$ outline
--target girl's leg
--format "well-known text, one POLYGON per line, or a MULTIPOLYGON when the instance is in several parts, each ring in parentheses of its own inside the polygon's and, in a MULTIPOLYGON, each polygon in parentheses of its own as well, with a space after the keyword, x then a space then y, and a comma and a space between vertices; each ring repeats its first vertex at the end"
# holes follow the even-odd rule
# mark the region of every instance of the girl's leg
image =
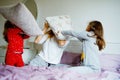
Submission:
POLYGON ((14 53, 6 53, 5 59, 5 63, 6 65, 15 66, 16 59, 15 58, 14 53))
POLYGON ((43 60, 38 54, 35 58, 30 61, 29 65, 34 66, 41 66, 48 67, 48 63, 43 60))
POLYGON ((21 67, 24 66, 24 62, 22 58, 22 54, 16 54, 16 59, 17 61, 15 66, 17 67, 21 67))

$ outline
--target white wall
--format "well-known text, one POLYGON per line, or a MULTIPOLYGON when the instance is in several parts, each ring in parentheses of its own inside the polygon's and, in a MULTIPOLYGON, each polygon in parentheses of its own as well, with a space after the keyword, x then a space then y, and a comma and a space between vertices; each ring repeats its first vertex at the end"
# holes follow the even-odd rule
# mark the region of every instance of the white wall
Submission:
MULTIPOLYGON (((120 27, 119 29, 120 23, 120 4, 120 0, 35 0, 37 4, 38 10, 37 21, 41 29, 42 27, 43 29, 43 25, 45 17, 49 16, 64 15, 70 15, 71 17, 73 26, 75 31, 80 31, 85 29, 89 21, 94 20, 98 20, 102 22, 104 27, 105 35, 105 39, 107 43, 105 50, 102 52, 109 53, 120 54, 120 36, 119 38, 120 31, 120 27)), ((2 36, 3 28, 3 27, 5 19, 0 15, 0 46, 5 45, 6 45, 6 43, 3 39, 3 34, 2 36)), ((78 49, 81 48, 78 43, 81 43, 77 41, 76 44, 73 40, 69 46, 66 50, 69 51, 78 52, 82 49, 78 49), (73 49, 74 48, 76 49, 73 49)), ((28 60, 36 53, 32 54, 30 53, 32 52, 25 49, 25 53, 23 57, 26 62, 28 62, 28 60)), ((2 54, 6 52, 5 51, 4 49, 1 50, 0 48, 0 54, 2 53, 1 57, 0 56, 0 61, 4 60, 1 58, 3 58, 2 56, 5 56, 2 54)), ((0 3, 0 5, 3 5, 3 3, 0 3)), ((33 41, 34 39, 34 38, 30 40, 33 41)), ((2 1, 6 2, 4 0, 2 1)), ((7 5, 9 3, 8 1, 7 5)), ((26 0, 29 1, 31 0, 26 0)), ((18 0, 14 0, 16 1, 18 0)), ((22 1, 24 0, 20 0, 22 1)), ((3 0, 0 0, 1 1, 3 0)), ((36 13, 35 14, 36 16, 36 13)))
MULTIPOLYGON (((84 30, 89 21, 94 20, 99 20, 103 23, 105 34, 105 39, 107 43, 106 50, 105 48, 104 52, 111 53, 120 53, 120 36, 119 38, 120 31, 120 27, 119 29, 120 23, 119 25, 120 19, 120 15, 119 17, 120 11, 120 4, 119 6, 120 0, 35 0, 37 4, 38 10, 38 14, 37 21, 41 29, 43 26, 43 25, 45 17, 49 16, 64 15, 70 15, 71 17, 74 29, 74 30, 79 31, 84 30)), ((2 45, 6 45, 5 40, 4 42, 2 34, 3 30, 4 19, 0 14, 0 46, 2 45)))
POLYGON ((38 10, 39 14, 38 23, 40 26, 41 27, 43 27, 43 24, 45 17, 49 16, 64 15, 70 15, 72 19, 72 23, 74 28, 74 30, 79 31, 84 30, 86 27, 89 21, 94 20, 98 20, 102 22, 104 29, 105 39, 107 43, 106 48, 104 51, 104 52, 111 53, 120 53, 120 37, 117 35, 120 34, 120 16, 120 4, 119 6, 120 0, 35 0, 37 4, 39 11, 38 10))

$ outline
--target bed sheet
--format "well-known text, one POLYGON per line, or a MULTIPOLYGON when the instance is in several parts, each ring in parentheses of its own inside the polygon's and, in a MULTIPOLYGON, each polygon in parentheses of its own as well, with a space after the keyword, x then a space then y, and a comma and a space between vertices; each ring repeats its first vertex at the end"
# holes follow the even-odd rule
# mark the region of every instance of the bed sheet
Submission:
POLYGON ((0 80, 120 80, 120 73, 118 72, 114 72, 105 70, 100 73, 84 74, 79 74, 76 72, 70 71, 66 71, 66 68, 68 68, 64 66, 62 67, 35 67, 29 66, 19 67, 15 67, 1 64, 0 67, 0 80))
POLYGON ((100 54, 100 58, 102 70, 100 73, 96 73, 82 74, 72 71, 68 71, 67 69, 72 66, 70 65, 78 66, 79 64, 79 59, 80 55, 78 54, 73 53, 69 52, 64 52, 64 53, 62 57, 61 64, 56 66, 46 67, 36 67, 25 65, 27 66, 22 67, 18 67, 10 66, 2 64, 0 64, 0 80, 120 80, 120 54, 104 54, 104 52, 101 56, 100 54))

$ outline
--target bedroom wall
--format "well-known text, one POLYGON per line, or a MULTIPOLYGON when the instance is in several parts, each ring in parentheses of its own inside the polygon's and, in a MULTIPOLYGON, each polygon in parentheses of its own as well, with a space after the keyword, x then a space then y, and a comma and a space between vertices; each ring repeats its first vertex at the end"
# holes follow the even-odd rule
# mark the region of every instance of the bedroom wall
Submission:
MULTIPOLYGON (((49 16, 64 15, 70 15, 72 20, 72 26, 73 26, 75 31, 81 31, 85 29, 89 21, 94 20, 100 20, 103 24, 105 33, 106 47, 104 51, 103 52, 107 53, 116 54, 120 54, 120 36, 119 38, 120 30, 120 23, 119 25, 120 19, 120 15, 119 17, 120 11, 120 4, 119 6, 120 0, 50 0, 35 0, 35 1, 37 5, 38 11, 37 10, 38 15, 35 17, 37 17, 37 21, 41 29, 42 27, 43 29, 43 25, 45 18, 45 17, 49 16)), ((78 46, 82 43, 78 41, 77 42, 75 38, 73 38, 71 42, 67 48, 65 49, 68 51, 77 52, 81 51, 81 46, 78 46)), ((0 46, 5 46, 7 45, 5 41, 4 42, 2 34, 3 30, 3 25, 5 20, 0 14, 0 46)), ((28 42, 33 42, 34 38, 35 37, 31 37, 27 42, 26 40, 25 46, 28 47, 32 45, 28 45, 28 42)), ((26 60, 31 52, 31 51, 25 49, 25 54, 26 52, 24 59, 26 60)), ((4 53, 5 51, 4 49, 0 49, 0 53, 4 53)), ((3 5, 2 0, 1 0, 0 1, 0 5, 3 5)), ((24 0, 26 1, 34 1, 32 0, 24 0)), ((19 0, 12 0, 15 1, 21 1, 19 0)), ((3 0, 3 1, 7 2, 7 0, 3 0)), ((0 59, 4 60, 1 57, 0 58, 0 59)), ((31 5, 32 7, 32 3, 30 3, 31 5)), ((32 13, 35 14, 36 16, 36 13, 32 13)), ((8 3, 6 4, 10 3, 9 1, 8 3)), ((30 10, 35 10, 33 9, 32 9, 30 10)))
POLYGON ((50 0, 52 1, 46 0, 35 0, 37 4, 38 8, 38 25, 39 23, 40 27, 43 27, 44 19, 48 16, 65 15, 70 15, 72 20, 72 24, 74 28, 75 31, 81 31, 85 29, 89 21, 94 20, 98 20, 102 22, 104 28, 104 32, 105 36, 104 35, 107 44, 105 50, 102 52, 109 53, 120 54, 120 37, 117 35, 120 34, 120 23, 119 25, 120 19, 120 15, 119 17, 120 11, 120 4, 119 6, 120 0, 50 0))
MULTIPOLYGON (((41 29, 43 26, 43 25, 45 17, 49 16, 62 15, 70 15, 72 20, 72 25, 73 23, 74 30, 79 31, 84 30, 89 21, 94 20, 99 20, 103 23, 105 34, 105 39, 107 43, 106 49, 104 50, 105 52, 114 53, 119 53, 120 51, 120 37, 117 35, 120 34, 120 23, 119 25, 120 18, 119 13, 120 15, 120 4, 119 6, 120 0, 90 0, 92 1, 86 0, 50 0, 52 1, 46 0, 35 0, 36 4, 37 2, 38 13, 37 17, 37 21, 41 29)), ((4 42, 2 34, 3 30, 3 25, 5 20, 0 14, 0 46, 5 45, 6 45, 5 40, 4 42)), ((4 0, 0 0, 3 1, 0 4, 3 5, 5 1, 4 0)), ((33 38, 32 38, 28 41, 32 41, 35 39, 33 38)), ((14 0, 14 2, 17 1, 21 1, 19 0, 14 0)), ((32 2, 34 0, 28 0, 32 2)), ((34 13, 35 15, 36 17, 36 13, 34 13)), ((9 0, 8 1, 7 5, 9 2, 9 0)), ((25 1, 27 1, 27 0, 23 0, 25 1)), ((30 9, 33 10, 35 9, 30 9)), ((26 45, 27 47, 27 44, 26 45)))

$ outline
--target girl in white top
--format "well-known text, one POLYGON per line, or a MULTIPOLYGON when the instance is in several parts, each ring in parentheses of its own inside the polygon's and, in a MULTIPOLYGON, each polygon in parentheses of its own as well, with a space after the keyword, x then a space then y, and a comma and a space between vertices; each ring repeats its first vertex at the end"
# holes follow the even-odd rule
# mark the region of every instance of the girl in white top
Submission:
POLYGON ((47 67, 51 65, 49 64, 59 64, 60 63, 63 52, 69 42, 69 40, 58 40, 55 36, 55 35, 51 29, 50 30, 49 25, 46 21, 43 32, 46 33, 44 35, 40 35, 36 37, 35 42, 35 43, 42 44, 42 49, 38 55, 32 60, 30 61, 30 65, 35 66, 43 66, 47 67))
POLYGON ((62 31, 62 34, 65 35, 69 35, 75 37, 81 41, 83 42, 83 51, 85 55, 84 59, 83 60, 83 64, 84 66, 73 67, 69 68, 69 70, 73 70, 78 72, 81 73, 86 73, 97 72, 101 71, 101 68, 99 58, 99 51, 103 49, 105 46, 105 42, 103 36, 103 28, 101 22, 97 21, 91 21, 87 27, 85 31, 81 32, 69 31, 62 31))

